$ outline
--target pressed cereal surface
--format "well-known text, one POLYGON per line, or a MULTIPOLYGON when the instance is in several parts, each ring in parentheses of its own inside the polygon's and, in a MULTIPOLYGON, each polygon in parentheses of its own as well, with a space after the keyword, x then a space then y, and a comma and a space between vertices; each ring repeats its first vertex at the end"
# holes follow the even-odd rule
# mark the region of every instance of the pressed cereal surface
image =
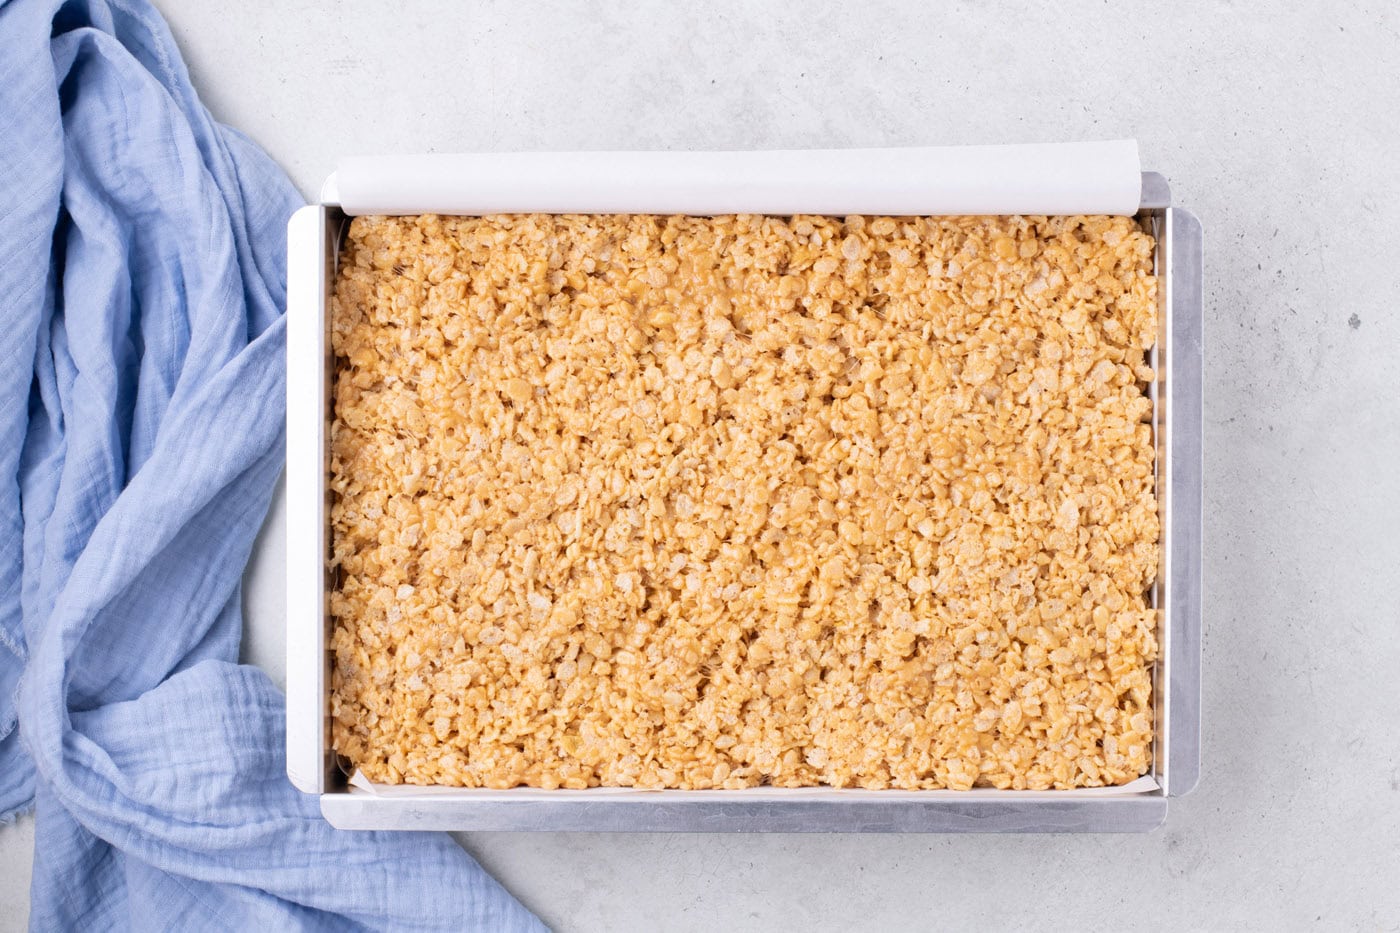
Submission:
POLYGON ((1063 788, 1127 782, 1149 768, 1155 616, 1144 599, 1159 564, 1146 353, 1156 333, 1151 238, 1128 219, 526 216, 355 218, 337 276, 331 333, 337 362, 332 441, 334 747, 375 781, 472 786, 737 788, 763 784, 920 788, 1063 788))

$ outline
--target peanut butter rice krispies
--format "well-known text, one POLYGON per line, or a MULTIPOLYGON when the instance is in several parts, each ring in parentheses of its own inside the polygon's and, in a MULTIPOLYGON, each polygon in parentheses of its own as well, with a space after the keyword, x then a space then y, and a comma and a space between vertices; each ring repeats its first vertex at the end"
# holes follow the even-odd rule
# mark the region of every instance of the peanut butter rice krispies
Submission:
POLYGON ((1102 217, 916 218, 534 216, 356 218, 335 284, 332 339, 337 362, 332 439, 334 747, 374 781, 471 786, 734 788, 762 785, 886 788, 1067 788, 1128 782, 1149 768, 1155 618, 1144 597, 1159 563, 1146 352, 1156 332, 1152 240, 1131 219, 1102 217))

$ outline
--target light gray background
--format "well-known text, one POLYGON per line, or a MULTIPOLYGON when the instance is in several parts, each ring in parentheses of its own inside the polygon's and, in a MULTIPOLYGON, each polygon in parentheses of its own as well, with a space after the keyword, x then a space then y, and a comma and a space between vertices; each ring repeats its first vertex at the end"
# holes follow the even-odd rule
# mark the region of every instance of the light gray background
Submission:
MULTIPOLYGON (((1400 929, 1400 494, 1400 356, 1400 187, 1400 18, 1389 3, 1239 4, 982 3, 757 3, 560 5, 346 2, 333 15, 305 2, 161 2, 209 107, 266 147, 310 197, 341 154, 402 150, 853 146, 1139 138, 1145 166, 1168 175, 1177 201, 1203 218, 1207 242, 1206 582, 1204 778, 1195 794, 1174 803, 1165 828, 1143 837, 465 835, 462 843, 549 923, 562 930, 735 929, 1285 928, 1400 929)), ((283 512, 278 502, 249 572, 247 656, 281 678, 283 512)), ((0 829, 0 927, 23 923, 32 821, 0 829)))

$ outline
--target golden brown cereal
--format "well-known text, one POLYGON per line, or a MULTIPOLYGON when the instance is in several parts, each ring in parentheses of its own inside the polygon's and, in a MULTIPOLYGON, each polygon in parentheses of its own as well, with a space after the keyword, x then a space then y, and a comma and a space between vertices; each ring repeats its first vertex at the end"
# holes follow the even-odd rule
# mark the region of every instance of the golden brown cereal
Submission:
POLYGON ((473 786, 737 788, 762 784, 919 788, 1063 788, 1125 783, 1149 768, 1155 615, 1144 599, 1159 562, 1146 351, 1156 332, 1152 240, 1131 219, 1102 217, 914 218, 563 216, 355 218, 335 286, 332 339, 337 361, 332 439, 334 747, 375 781, 473 786))

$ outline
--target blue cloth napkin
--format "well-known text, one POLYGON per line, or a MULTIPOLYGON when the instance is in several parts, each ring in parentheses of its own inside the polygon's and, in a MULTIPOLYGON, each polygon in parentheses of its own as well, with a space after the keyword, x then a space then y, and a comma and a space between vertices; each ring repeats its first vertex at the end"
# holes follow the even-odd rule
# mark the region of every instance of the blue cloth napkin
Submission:
POLYGON ((538 929, 540 924, 444 834, 343 833, 321 820, 316 799, 295 792, 283 774, 283 698, 260 671, 235 664, 241 632, 240 578, 281 468, 283 453, 285 223, 300 199, 280 170, 246 138, 215 122, 198 101, 167 27, 143 0, 0 0, 0 820, 35 806, 31 927, 35 929, 538 929))

